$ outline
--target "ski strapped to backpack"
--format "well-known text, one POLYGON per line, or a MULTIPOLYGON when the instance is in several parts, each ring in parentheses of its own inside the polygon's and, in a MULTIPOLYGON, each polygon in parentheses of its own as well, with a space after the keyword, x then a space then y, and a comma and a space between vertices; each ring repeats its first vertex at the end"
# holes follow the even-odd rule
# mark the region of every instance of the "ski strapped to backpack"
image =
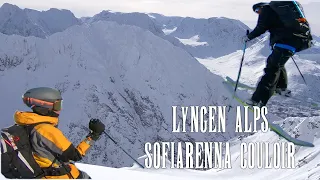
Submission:
POLYGON ((309 48, 312 46, 312 42, 313 38, 312 38, 310 26, 306 18, 302 7, 300 3, 296 1, 270 1, 269 6, 275 11, 286 28, 291 30, 293 35, 293 36, 297 37, 301 40, 300 47, 296 47, 296 52, 300 52, 301 51, 309 48))
POLYGON ((46 176, 50 176, 57 175, 66 174, 70 173, 70 169, 66 168, 64 165, 59 168, 53 168, 52 166, 56 160, 56 158, 52 164, 49 168, 41 168, 35 160, 33 156, 33 149, 30 142, 30 134, 33 128, 40 123, 26 126, 21 126, 16 124, 9 127, 1 130, 1 173, 7 178, 30 179, 37 178, 42 178, 46 176))

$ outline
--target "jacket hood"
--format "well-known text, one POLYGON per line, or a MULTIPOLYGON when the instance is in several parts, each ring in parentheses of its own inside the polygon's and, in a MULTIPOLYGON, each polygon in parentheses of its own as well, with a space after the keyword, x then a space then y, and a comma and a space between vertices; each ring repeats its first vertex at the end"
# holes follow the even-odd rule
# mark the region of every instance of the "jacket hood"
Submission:
POLYGON ((43 116, 37 114, 32 112, 26 112, 16 111, 14 115, 14 119, 16 124, 21 125, 31 125, 37 123, 49 123, 53 125, 53 126, 57 126, 58 124, 59 119, 57 117, 43 116))

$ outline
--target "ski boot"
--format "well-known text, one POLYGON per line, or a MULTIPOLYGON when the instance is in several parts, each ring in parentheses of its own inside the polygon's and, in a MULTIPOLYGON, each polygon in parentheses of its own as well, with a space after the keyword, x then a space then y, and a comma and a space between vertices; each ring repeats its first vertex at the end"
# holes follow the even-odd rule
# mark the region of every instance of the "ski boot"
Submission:
POLYGON ((248 99, 245 103, 250 106, 253 107, 253 106, 257 106, 261 108, 261 107, 265 106, 261 101, 259 102, 255 101, 251 99, 248 99))
POLYGON ((292 91, 287 89, 281 88, 276 88, 275 92, 280 95, 282 96, 291 97, 292 96, 291 92, 292 91))

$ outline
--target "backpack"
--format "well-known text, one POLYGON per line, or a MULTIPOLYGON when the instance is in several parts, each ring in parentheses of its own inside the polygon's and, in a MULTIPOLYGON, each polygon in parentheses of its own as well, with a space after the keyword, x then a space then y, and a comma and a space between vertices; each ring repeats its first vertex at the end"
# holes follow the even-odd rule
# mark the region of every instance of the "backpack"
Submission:
POLYGON ((313 45, 312 41, 313 39, 311 34, 311 30, 308 22, 306 18, 302 7, 300 3, 296 1, 270 1, 269 6, 276 12, 280 19, 283 23, 285 27, 289 29, 293 32, 293 36, 300 40, 299 47, 296 47, 296 52, 300 52, 301 51, 309 48, 313 45))
POLYGON ((19 178, 26 179, 39 178, 44 177, 44 171, 40 167, 33 157, 33 153, 31 145, 29 138, 31 130, 35 125, 29 126, 21 126, 15 124, 15 125, 5 128, 1 130, 1 173, 7 178, 19 178))

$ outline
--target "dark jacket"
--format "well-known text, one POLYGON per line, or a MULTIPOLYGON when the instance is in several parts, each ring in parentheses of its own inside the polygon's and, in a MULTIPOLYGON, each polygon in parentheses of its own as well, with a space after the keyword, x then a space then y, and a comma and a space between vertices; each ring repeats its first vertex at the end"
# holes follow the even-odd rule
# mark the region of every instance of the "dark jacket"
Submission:
POLYGON ((271 32, 270 33, 270 46, 272 46, 276 43, 288 44, 289 45, 295 47, 299 46, 300 42, 299 38, 293 36, 293 31, 289 29, 284 26, 276 12, 272 10, 270 6, 267 5, 262 8, 259 17, 258 22, 254 30, 250 33, 249 33, 248 37, 250 40, 255 38, 263 34, 267 31, 271 32))

